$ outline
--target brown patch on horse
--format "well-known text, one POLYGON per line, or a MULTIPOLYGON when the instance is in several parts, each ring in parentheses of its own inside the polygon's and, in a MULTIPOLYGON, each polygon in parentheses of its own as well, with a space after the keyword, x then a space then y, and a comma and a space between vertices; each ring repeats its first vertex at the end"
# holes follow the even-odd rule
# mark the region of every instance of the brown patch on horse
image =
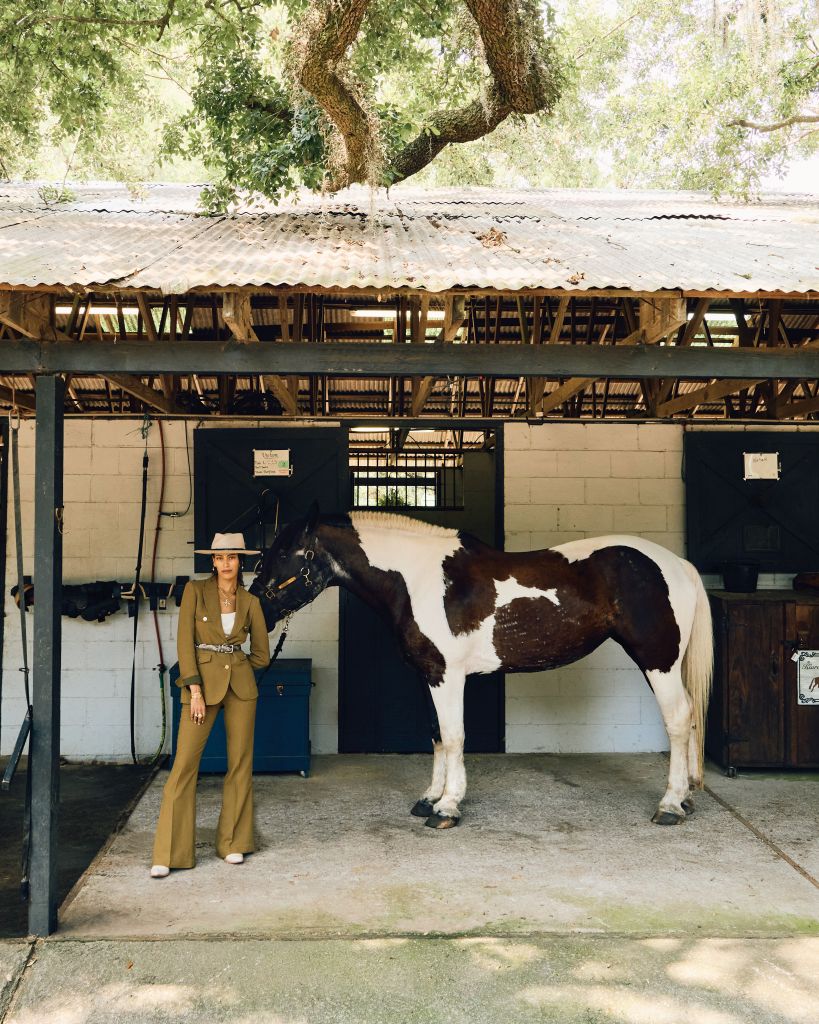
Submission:
POLYGON ((657 563, 637 549, 623 545, 603 548, 584 559, 570 561, 561 552, 550 549, 512 554, 497 551, 466 535, 462 535, 463 547, 443 562, 446 585, 444 604, 448 625, 455 636, 475 631, 494 612, 493 644, 504 671, 533 671, 565 665, 587 655, 611 636, 618 641, 643 670, 668 670, 678 657, 680 636, 664 577, 657 563), (512 577, 523 587, 556 591, 558 605, 544 597, 518 597, 497 608, 497 584, 512 577))
POLYGON ((670 600, 668 586, 660 568, 653 560, 636 549, 623 546, 604 549, 595 553, 589 561, 596 558, 598 570, 608 581, 614 592, 620 595, 617 620, 612 634, 643 671, 654 670, 668 672, 679 657, 681 639, 680 630, 670 600))

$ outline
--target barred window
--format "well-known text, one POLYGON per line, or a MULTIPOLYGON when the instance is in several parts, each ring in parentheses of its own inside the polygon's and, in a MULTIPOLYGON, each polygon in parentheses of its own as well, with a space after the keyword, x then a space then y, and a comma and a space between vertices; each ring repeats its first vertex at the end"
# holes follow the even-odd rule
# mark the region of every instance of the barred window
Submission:
POLYGON ((350 450, 351 508, 358 509, 406 510, 421 509, 457 510, 463 508, 463 455, 451 450, 438 452, 400 453, 350 450))

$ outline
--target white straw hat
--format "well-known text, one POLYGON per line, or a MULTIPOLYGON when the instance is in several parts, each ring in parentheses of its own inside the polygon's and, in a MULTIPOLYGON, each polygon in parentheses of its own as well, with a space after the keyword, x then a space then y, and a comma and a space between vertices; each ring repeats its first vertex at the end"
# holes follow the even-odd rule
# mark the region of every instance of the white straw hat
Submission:
POLYGON ((258 550, 250 549, 246 549, 244 538, 242 533, 215 533, 211 548, 207 549, 195 549, 195 553, 208 554, 213 554, 223 552, 234 552, 238 554, 257 554, 262 553, 258 550))

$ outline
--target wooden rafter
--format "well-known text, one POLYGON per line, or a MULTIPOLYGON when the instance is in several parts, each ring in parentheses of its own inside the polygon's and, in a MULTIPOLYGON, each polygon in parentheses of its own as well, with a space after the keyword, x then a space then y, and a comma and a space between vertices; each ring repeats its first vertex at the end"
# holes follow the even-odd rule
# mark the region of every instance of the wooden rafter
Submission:
MULTIPOLYGON (((447 295, 445 299, 444 316, 444 324, 439 334, 438 341, 449 343, 453 342, 466 320, 466 309, 464 296, 447 295)), ((417 379, 413 384, 410 407, 411 416, 416 417, 420 415, 429 397, 433 391, 436 380, 435 376, 428 375, 417 379)))
POLYGON ((155 389, 145 384, 140 378, 125 374, 113 374, 107 373, 104 378, 108 381, 149 406, 167 414, 177 414, 183 411, 176 403, 174 399, 155 389))
MULTIPOLYGON (((259 339, 253 326, 250 296, 245 293, 227 292, 223 296, 222 318, 236 340, 244 345, 258 343, 259 339)), ((283 412, 287 415, 297 415, 298 411, 297 401, 292 389, 287 380, 279 375, 263 374, 262 379, 264 384, 281 404, 283 412)))
MULTIPOLYGON (((557 310, 552 322, 547 344, 554 345, 559 343, 565 320, 570 304, 570 297, 564 296, 559 299, 557 310)), ((528 402, 528 411, 530 416, 536 416, 541 407, 545 390, 546 378, 538 377, 529 381, 528 402)), ((532 332, 531 343, 540 344, 540 331, 532 332)))

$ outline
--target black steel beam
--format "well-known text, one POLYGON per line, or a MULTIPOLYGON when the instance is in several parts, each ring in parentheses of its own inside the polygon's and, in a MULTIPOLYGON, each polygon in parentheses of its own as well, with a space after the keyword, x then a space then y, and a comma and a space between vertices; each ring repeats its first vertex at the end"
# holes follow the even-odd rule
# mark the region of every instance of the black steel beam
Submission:
POLYGON ((94 342, 0 341, 0 373, 146 374, 167 373, 236 374, 329 374, 340 377, 382 377, 420 374, 495 377, 615 377, 627 380, 656 377, 678 377, 689 380, 751 377, 802 380, 819 378, 819 348, 713 348, 701 346, 631 345, 539 345, 365 344, 361 343, 259 342, 247 345, 234 342, 127 343, 110 345, 94 342))
POLYGON ((34 581, 35 589, 32 687, 33 721, 30 750, 32 761, 32 810, 29 927, 30 934, 43 936, 55 931, 57 923, 57 835, 59 789, 61 626, 63 435, 64 381, 52 373, 36 378, 36 403, 34 543, 34 581))
POLYGON ((647 346, 443 344, 281 343, 190 342, 105 344, 96 342, 72 343, 17 340, 0 342, 0 373, 130 373, 140 375, 153 373, 268 374, 327 374, 339 376, 452 375, 500 377, 530 377, 587 376, 629 379, 672 377, 686 379, 737 378, 819 379, 819 349, 775 349, 647 346))

